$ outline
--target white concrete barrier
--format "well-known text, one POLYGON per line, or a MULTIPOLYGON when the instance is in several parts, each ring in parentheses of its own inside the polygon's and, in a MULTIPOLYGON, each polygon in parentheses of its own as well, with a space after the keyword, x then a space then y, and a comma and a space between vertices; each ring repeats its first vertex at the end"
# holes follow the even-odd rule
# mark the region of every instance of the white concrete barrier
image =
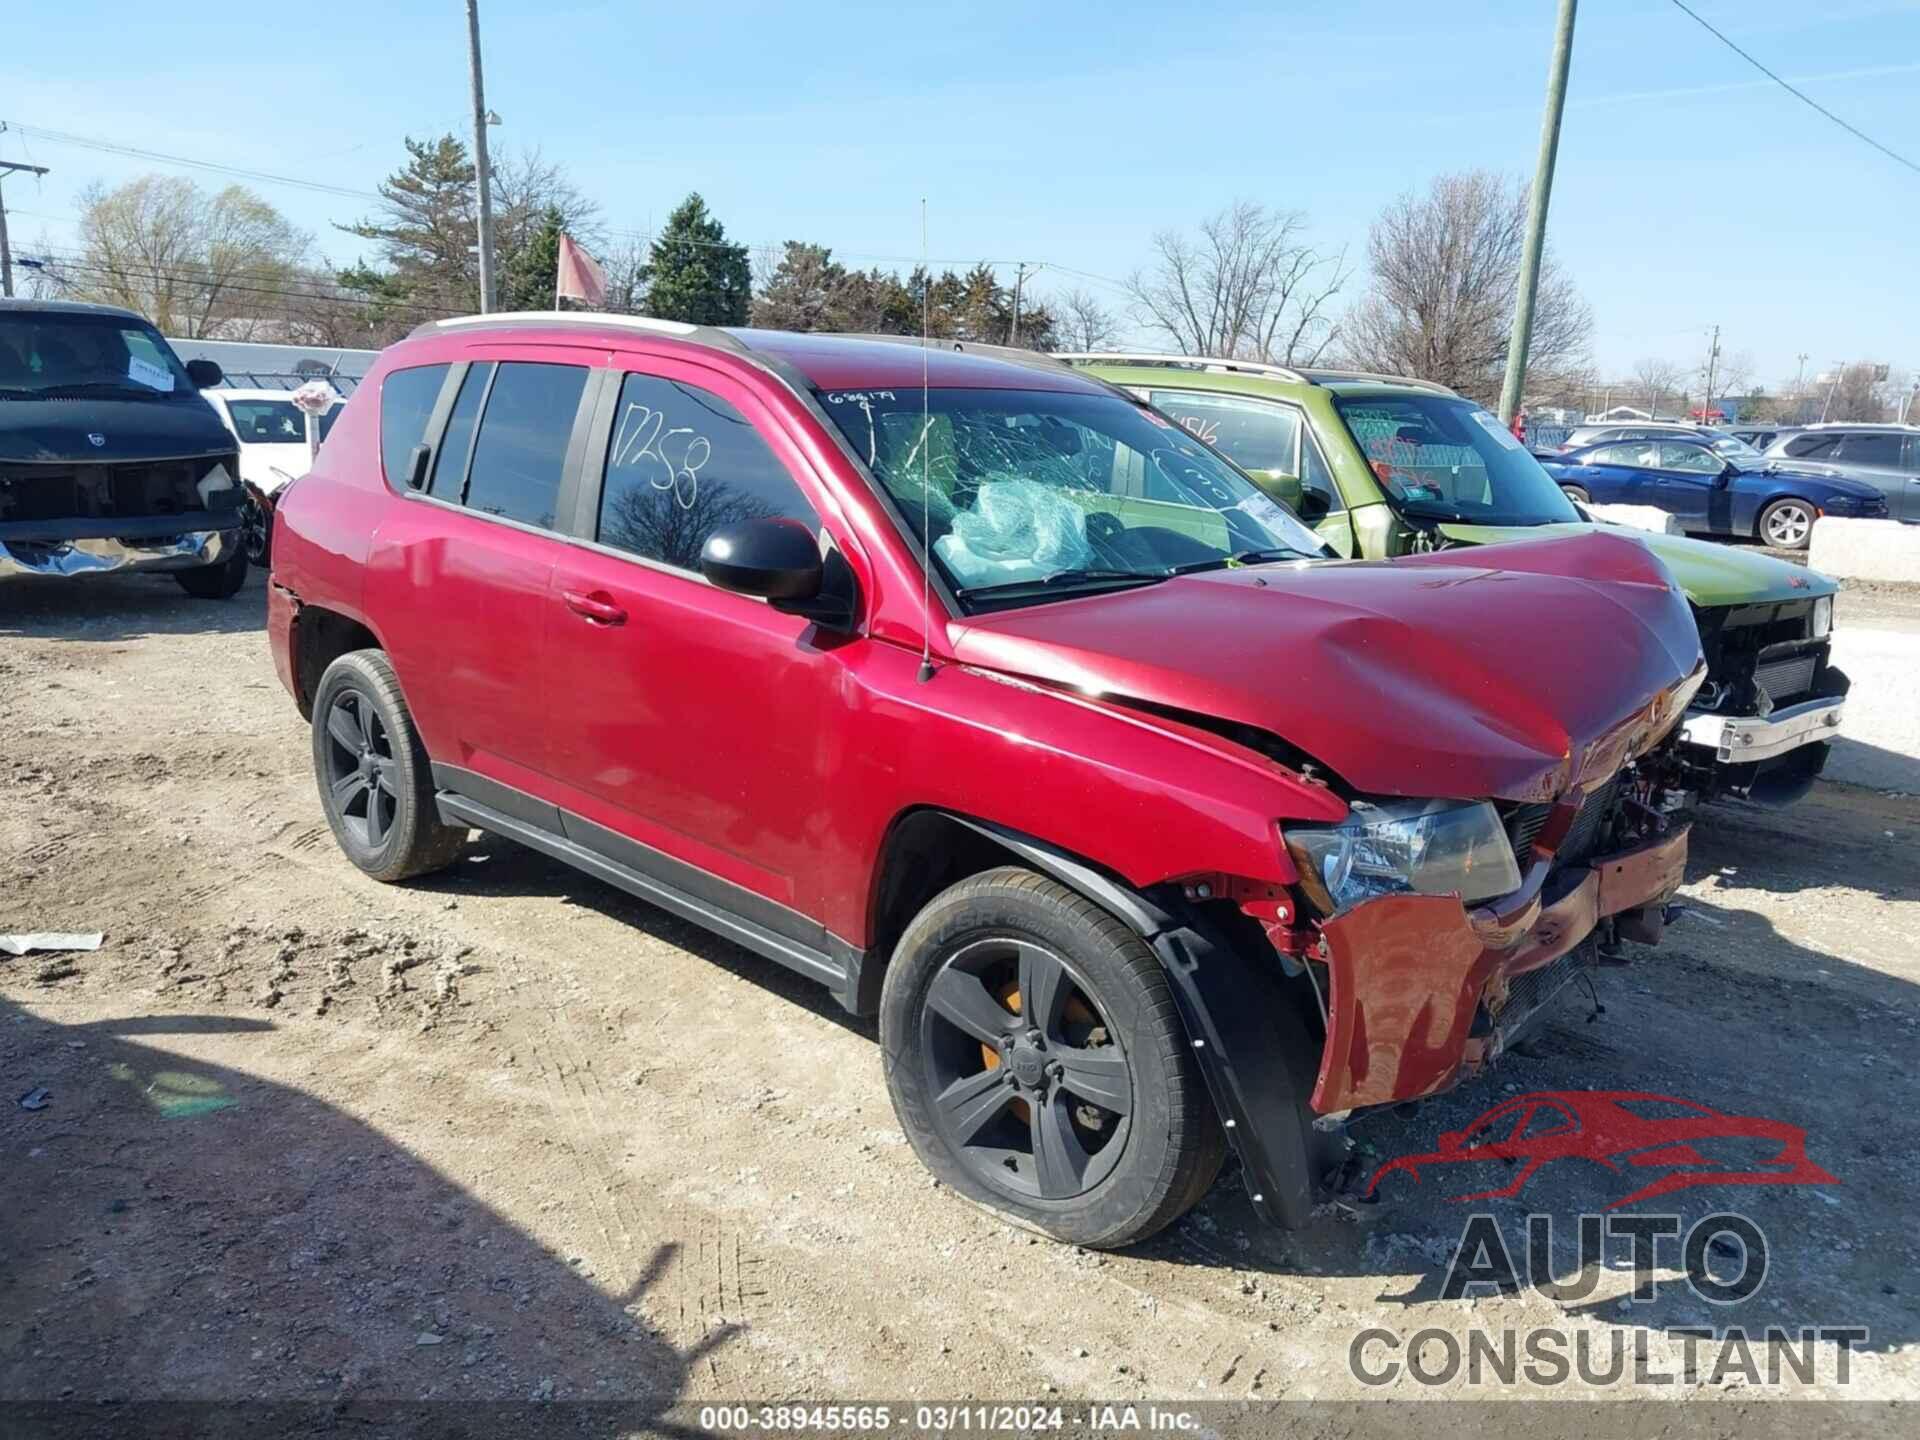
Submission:
POLYGON ((1826 516, 1815 521, 1808 556, 1809 567, 1832 576, 1866 580, 1920 583, 1920 526, 1892 520, 1851 519, 1826 516))
POLYGON ((1587 504, 1583 507, 1599 522, 1614 524, 1660 533, 1675 534, 1684 533, 1677 518, 1658 507, 1608 504, 1587 504))

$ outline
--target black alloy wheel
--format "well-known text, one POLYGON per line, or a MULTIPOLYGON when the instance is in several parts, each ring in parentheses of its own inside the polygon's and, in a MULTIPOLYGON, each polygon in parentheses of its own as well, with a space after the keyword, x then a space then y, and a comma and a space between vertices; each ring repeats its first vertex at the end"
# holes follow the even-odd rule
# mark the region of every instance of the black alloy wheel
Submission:
POLYGON ((395 754, 391 737, 371 697, 356 688, 342 687, 333 694, 327 713, 324 780, 341 820, 355 840, 371 851, 383 846, 397 817, 400 795, 395 754))
POLYGON ((1059 954, 1027 938, 1003 934, 974 940, 948 956, 927 991, 920 1045, 935 1123, 964 1166, 983 1186, 1020 1200, 1068 1201, 1094 1188, 1114 1170, 1126 1148, 1135 1096, 1129 1058, 1085 979, 1059 954))

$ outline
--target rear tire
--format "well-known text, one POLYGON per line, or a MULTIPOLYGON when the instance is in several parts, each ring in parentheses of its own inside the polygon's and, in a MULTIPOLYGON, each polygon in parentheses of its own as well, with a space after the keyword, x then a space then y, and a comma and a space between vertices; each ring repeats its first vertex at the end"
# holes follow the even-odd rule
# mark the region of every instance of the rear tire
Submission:
POLYGON ((316 690, 312 711, 313 757, 322 806, 341 850, 358 868, 377 880, 392 883, 445 867, 459 855, 467 830, 445 825, 439 820, 429 761, 384 652, 360 649, 338 657, 327 667, 316 690))
POLYGON ((1580 504, 1588 505, 1592 503, 1590 494, 1584 487, 1570 483, 1561 485, 1561 489, 1568 499, 1580 504))
POLYGON ((1788 497, 1773 502, 1763 509, 1758 519, 1757 536, 1763 543, 1774 548, 1802 551, 1808 547, 1815 520, 1814 507, 1804 500, 1788 497))
POLYGON ((1120 1247, 1153 1235, 1196 1202, 1219 1174, 1226 1142, 1195 1065, 1165 975, 1144 942, 1106 910, 1052 880, 1009 866, 963 880, 931 901, 903 935, 886 974, 879 1012, 883 1060, 896 1115, 931 1173, 963 1194, 1070 1243, 1096 1248, 1120 1247))
POLYGON ((213 565, 175 572, 173 576, 182 589, 195 598, 224 600, 233 597, 244 585, 250 568, 244 545, 237 545, 228 558, 213 565))

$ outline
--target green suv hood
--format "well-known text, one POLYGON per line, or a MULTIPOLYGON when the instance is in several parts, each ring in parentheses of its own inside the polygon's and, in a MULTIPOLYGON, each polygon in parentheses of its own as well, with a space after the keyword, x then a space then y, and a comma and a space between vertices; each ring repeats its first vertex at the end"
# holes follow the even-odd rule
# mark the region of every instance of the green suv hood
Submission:
MULTIPOLYGON (((1807 598, 1836 593, 1839 585, 1833 579, 1803 566, 1733 546, 1649 531, 1632 531, 1667 566, 1697 609, 1743 604, 1807 598)), ((1474 546, 1582 533, 1598 529, 1617 532, 1628 527, 1567 523, 1536 526, 1509 527, 1444 524, 1438 528, 1446 538, 1474 546)))

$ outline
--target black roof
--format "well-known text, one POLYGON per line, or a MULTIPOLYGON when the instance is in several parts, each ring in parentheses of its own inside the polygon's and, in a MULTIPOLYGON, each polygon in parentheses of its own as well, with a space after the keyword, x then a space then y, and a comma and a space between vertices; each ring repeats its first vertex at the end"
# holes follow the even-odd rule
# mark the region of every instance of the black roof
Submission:
POLYGON ((133 311, 120 307, 82 302, 0 297, 0 312, 14 312, 93 315, 133 320, 142 325, 151 324, 145 317, 133 311))

